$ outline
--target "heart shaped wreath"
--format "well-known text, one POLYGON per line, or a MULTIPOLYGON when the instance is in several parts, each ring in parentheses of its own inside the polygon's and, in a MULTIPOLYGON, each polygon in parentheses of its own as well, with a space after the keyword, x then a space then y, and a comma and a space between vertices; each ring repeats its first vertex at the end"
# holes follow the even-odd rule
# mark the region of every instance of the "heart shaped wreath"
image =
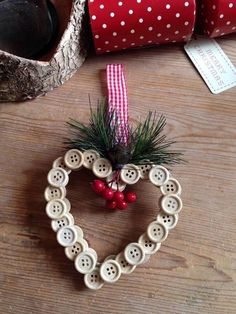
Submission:
POLYGON ((53 231, 57 232, 57 242, 64 247, 66 256, 73 261, 77 271, 84 275, 84 281, 87 287, 94 290, 101 288, 105 282, 110 283, 116 282, 122 274, 130 274, 137 266, 148 260, 151 255, 158 251, 163 241, 167 238, 169 231, 175 227, 178 221, 178 213, 182 210, 181 187, 179 183, 162 164, 170 165, 182 161, 180 152, 169 151, 169 147, 173 142, 166 140, 166 136, 162 134, 166 121, 164 117, 149 113, 145 121, 134 128, 128 125, 126 89, 122 65, 109 65, 107 69, 109 97, 107 107, 105 103, 99 104, 96 111, 91 110, 90 124, 87 126, 75 120, 69 122, 72 132, 72 138, 65 142, 70 148, 65 154, 54 161, 47 178, 49 185, 45 190, 45 197, 47 201, 46 210, 48 217, 52 219, 51 224, 53 231), (118 209, 123 210, 127 208, 127 203, 137 201, 135 192, 122 193, 127 185, 133 185, 141 179, 150 181, 154 186, 159 187, 162 194, 161 203, 161 209, 156 218, 148 226, 146 232, 139 237, 138 241, 128 244, 123 251, 116 255, 107 257, 103 262, 99 263, 96 251, 92 249, 84 238, 84 234, 81 228, 74 224, 74 218, 70 212, 71 206, 69 201, 66 197, 66 186, 69 181, 69 175, 73 170, 77 171, 83 167, 90 169, 97 178, 92 183, 93 190, 104 198, 109 209, 118 209))

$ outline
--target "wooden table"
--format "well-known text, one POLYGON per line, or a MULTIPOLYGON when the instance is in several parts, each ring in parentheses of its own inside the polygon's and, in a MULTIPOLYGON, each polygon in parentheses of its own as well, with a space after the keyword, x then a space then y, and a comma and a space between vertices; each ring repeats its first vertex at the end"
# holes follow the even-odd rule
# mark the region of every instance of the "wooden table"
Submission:
MULTIPOLYGON (((0 148, 1 179, 0 244, 0 310, 1 314, 14 313, 51 313, 200 313, 236 313, 236 127, 236 87, 217 96, 212 95, 183 51, 182 46, 176 45, 89 58, 77 74, 67 83, 46 96, 30 102, 15 104, 0 104, 1 129, 0 148), (135 123, 144 117, 149 110, 155 110, 166 115, 168 124, 165 130, 168 136, 178 141, 176 147, 184 150, 188 164, 174 167, 174 174, 182 182, 184 207, 177 227, 170 235, 157 254, 151 257, 149 262, 137 268, 133 274, 123 277, 114 285, 107 285, 97 292, 87 290, 83 283, 83 277, 76 272, 72 263, 66 259, 63 249, 57 244, 44 210, 45 204, 43 194, 46 183, 46 175, 50 168, 53 160, 64 153, 63 139, 69 134, 65 123, 71 116, 84 122, 88 121, 89 115, 88 97, 90 96, 94 107, 105 92, 104 70, 107 63, 124 63, 128 86, 131 122, 135 123)), ((85 232, 87 239, 98 252, 101 259, 111 254, 117 254, 128 242, 136 240, 157 213, 159 191, 147 184, 141 183, 135 187, 139 197, 139 203, 125 212, 109 212, 104 208, 102 200, 95 196, 90 187, 91 173, 84 171, 72 175, 68 196, 72 203, 74 216, 85 232)), ((236 66, 236 36, 219 41, 236 66)))

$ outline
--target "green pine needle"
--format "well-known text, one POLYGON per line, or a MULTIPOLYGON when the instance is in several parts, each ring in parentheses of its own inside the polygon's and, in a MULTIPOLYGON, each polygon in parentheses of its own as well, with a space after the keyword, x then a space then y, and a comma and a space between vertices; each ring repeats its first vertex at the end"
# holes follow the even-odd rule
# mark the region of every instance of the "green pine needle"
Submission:
POLYGON ((72 119, 68 123, 72 134, 71 138, 66 140, 65 144, 70 148, 76 148, 82 150, 82 151, 90 149, 96 150, 102 157, 109 159, 112 163, 114 168, 123 164, 132 163, 137 165, 154 163, 160 165, 170 165, 183 162, 182 153, 177 151, 170 150, 170 146, 176 142, 165 139, 167 136, 162 134, 167 121, 163 115, 159 116, 155 113, 149 112, 144 122, 139 124, 134 128, 127 126, 127 131, 129 135, 129 140, 127 144, 123 144, 122 142, 117 142, 117 134, 118 126, 117 119, 115 119, 115 112, 109 114, 107 111, 106 101, 105 100, 98 104, 97 110, 90 109, 90 121, 88 125, 84 124, 72 119))

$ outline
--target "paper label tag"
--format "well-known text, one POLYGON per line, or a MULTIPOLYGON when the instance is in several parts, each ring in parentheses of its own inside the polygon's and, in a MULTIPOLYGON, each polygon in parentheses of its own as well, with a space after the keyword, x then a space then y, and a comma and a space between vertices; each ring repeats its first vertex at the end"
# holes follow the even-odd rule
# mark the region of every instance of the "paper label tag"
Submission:
POLYGON ((204 38, 198 38, 192 40, 186 44, 184 48, 191 60, 194 64, 207 85, 213 94, 217 94, 222 92, 232 87, 236 86, 236 70, 234 66, 221 48, 214 39, 204 38))

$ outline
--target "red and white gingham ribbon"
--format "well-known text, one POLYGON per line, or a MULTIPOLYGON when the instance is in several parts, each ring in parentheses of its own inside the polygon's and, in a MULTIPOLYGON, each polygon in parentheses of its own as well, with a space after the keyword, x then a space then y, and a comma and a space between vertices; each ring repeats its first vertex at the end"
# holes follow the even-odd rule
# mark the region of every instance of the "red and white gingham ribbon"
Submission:
POLYGON ((116 122, 118 126, 117 142, 125 144, 128 142, 128 103, 127 90, 124 73, 124 68, 123 64, 111 64, 107 66, 107 75, 108 97, 108 109, 110 113, 114 112, 116 122))

